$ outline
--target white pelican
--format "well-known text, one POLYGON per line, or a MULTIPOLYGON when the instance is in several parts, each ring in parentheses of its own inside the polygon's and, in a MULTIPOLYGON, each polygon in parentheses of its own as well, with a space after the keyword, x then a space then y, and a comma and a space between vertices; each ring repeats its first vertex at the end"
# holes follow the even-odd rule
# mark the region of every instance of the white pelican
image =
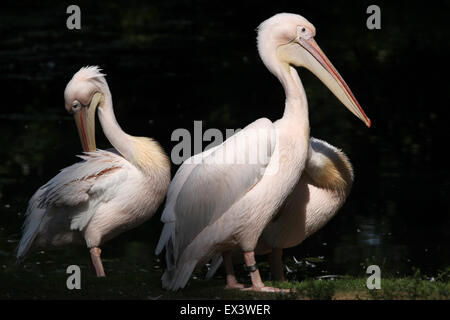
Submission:
POLYGON ((300 15, 281 13, 263 22, 258 29, 258 50, 264 64, 282 83, 286 96, 286 100, 283 117, 274 123, 264 118, 256 121, 226 140, 223 144, 187 160, 179 169, 169 187, 168 196, 162 220, 165 224, 156 251, 157 255, 165 246, 167 267, 162 279, 164 288, 176 290, 185 286, 195 267, 204 263, 220 254, 224 256, 228 287, 243 287, 235 280, 231 260, 231 250, 238 246, 244 253, 244 259, 251 277, 252 285, 250 289, 258 291, 276 291, 280 289, 265 287, 255 264, 254 251, 261 233, 277 213, 297 185, 310 154, 310 145, 308 107, 305 92, 295 67, 305 67, 318 77, 350 111, 370 127, 370 121, 344 81, 314 40, 315 27, 300 15), (260 161, 259 165, 250 164, 217 163, 217 159, 226 154, 251 156, 250 146, 265 139, 264 149, 270 153, 266 162, 260 161), (265 130, 271 138, 253 140, 252 129, 265 130), (203 162, 195 165, 197 158, 203 158, 203 162))
POLYGON ((34 194, 29 203, 23 228, 23 235, 18 246, 17 255, 18 260, 22 260, 32 247, 56 247, 73 243, 85 243, 90 250, 92 260, 97 276, 105 276, 100 254, 100 245, 121 233, 141 224, 152 216, 165 197, 170 181, 170 164, 168 158, 158 143, 150 138, 131 136, 122 131, 116 120, 113 110, 112 97, 105 78, 98 67, 84 67, 76 73, 66 87, 64 94, 66 110, 74 115, 76 123, 85 154, 79 157, 84 160, 64 169, 34 194), (95 150, 95 114, 96 110, 105 135, 115 149, 95 150))

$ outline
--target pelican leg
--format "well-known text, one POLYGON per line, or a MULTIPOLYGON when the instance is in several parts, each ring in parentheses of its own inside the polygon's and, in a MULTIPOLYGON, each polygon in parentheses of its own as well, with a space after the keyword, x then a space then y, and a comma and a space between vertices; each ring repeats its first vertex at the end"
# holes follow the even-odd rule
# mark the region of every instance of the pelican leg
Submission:
POLYGON ((269 255, 269 262, 273 280, 276 281, 286 281, 284 276, 282 258, 282 249, 280 248, 272 248, 272 250, 270 254, 269 255))
POLYGON ((90 253, 92 261, 93 264, 96 271, 97 278, 98 277, 105 277, 105 274, 103 266, 101 259, 101 249, 97 247, 94 247, 90 249, 90 253))
POLYGON ((226 279, 227 283, 225 287, 225 289, 236 289, 236 288, 240 289, 244 288, 244 285, 238 282, 235 276, 234 271, 232 260, 232 251, 231 250, 223 252, 223 258, 226 274, 226 279))
POLYGON ((256 267, 256 262, 254 256, 254 252, 252 251, 250 252, 245 252, 244 255, 245 263, 250 272, 251 282, 252 280, 252 287, 248 288, 244 288, 243 290, 247 290, 263 292, 290 292, 290 290, 286 289, 282 289, 278 288, 265 286, 261 279, 259 271, 256 267))

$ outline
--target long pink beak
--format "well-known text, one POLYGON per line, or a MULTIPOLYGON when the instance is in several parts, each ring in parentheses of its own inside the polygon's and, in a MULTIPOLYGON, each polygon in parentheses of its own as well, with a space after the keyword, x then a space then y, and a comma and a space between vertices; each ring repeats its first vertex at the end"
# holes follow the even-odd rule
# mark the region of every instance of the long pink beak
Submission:
POLYGON ((310 70, 319 77, 348 109, 365 123, 367 127, 371 127, 371 120, 367 116, 358 102, 350 89, 339 73, 320 48, 312 37, 307 40, 301 38, 299 42, 319 63, 331 76, 335 81, 327 81, 327 77, 324 75, 320 76, 321 72, 320 70, 310 70), (336 87, 336 83, 340 87, 341 91, 336 87))

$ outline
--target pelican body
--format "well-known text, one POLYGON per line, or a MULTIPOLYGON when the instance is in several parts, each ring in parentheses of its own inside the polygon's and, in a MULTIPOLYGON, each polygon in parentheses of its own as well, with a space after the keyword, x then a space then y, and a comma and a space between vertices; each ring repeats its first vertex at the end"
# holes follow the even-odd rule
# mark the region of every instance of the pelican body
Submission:
POLYGON ((85 153, 79 157, 84 160, 64 169, 35 193, 29 203, 23 228, 23 234, 17 250, 17 259, 22 260, 32 247, 50 248, 76 243, 80 244, 85 243, 90 250, 91 256, 98 277, 105 275, 100 256, 101 251, 99 247, 105 242, 125 231, 140 225, 153 215, 165 197, 170 180, 170 164, 168 158, 158 143, 152 139, 143 137, 136 137, 126 134, 119 126, 113 112, 112 97, 104 76, 97 67, 86 67, 77 72, 65 88, 65 107, 74 117, 85 153), (95 146, 95 119, 96 109, 104 133, 114 148, 107 150, 97 150, 95 146))
MULTIPOLYGON (((269 261, 273 279, 279 281, 285 281, 282 260, 282 253, 283 249, 297 246, 307 238, 325 225, 337 212, 344 203, 350 193, 354 177, 352 166, 348 158, 342 151, 322 140, 310 137, 310 154, 305 168, 298 183, 280 208, 274 218, 270 221, 260 237, 255 251, 257 255, 269 254, 269 261)), ((215 273, 223 260, 221 256, 217 256, 212 262, 205 278, 211 278, 215 273)), ((233 260, 238 261, 239 253, 236 249, 233 253, 233 260)))
POLYGON ((283 13, 266 20, 258 28, 258 50, 264 64, 280 80, 286 95, 283 118, 273 122, 264 118, 255 121, 216 147, 194 156, 183 163, 171 183, 162 220, 165 224, 156 250, 158 254, 165 246, 167 267, 162 279, 163 287, 173 290, 184 288, 195 267, 212 259, 216 261, 223 255, 227 277, 227 287, 244 288, 235 279, 231 258, 232 249, 238 248, 242 250, 252 283, 251 291, 280 291, 275 288, 266 287, 261 280, 254 256, 259 238, 270 222, 274 220, 299 183, 311 155, 308 109, 306 94, 295 67, 306 67, 324 83, 348 109, 369 126, 370 122, 345 82, 314 40, 315 27, 304 18, 298 15, 283 13), (267 157, 256 163, 227 163, 218 161, 225 154, 231 157, 244 154, 248 159, 253 153, 251 146, 256 144, 265 149, 267 157), (251 133, 256 130, 266 133, 257 137, 251 133))
POLYGON ((282 264, 282 249, 296 246, 312 234, 324 226, 337 212, 344 203, 350 192, 353 180, 353 170, 350 162, 347 157, 342 151, 322 140, 311 138, 310 157, 298 183, 286 200, 275 217, 267 226, 260 237, 256 251, 257 255, 269 253, 269 260, 274 281, 284 281, 284 276, 282 264))

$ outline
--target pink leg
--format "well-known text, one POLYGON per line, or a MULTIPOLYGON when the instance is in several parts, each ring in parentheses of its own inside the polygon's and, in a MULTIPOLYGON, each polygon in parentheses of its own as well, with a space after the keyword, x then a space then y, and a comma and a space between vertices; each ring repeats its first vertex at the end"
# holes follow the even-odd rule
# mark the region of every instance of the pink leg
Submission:
POLYGON ((234 271, 232 260, 232 252, 231 250, 229 251, 225 251, 223 254, 223 258, 226 274, 227 285, 226 285, 225 289, 245 288, 244 287, 244 285, 238 282, 235 276, 234 271))
POLYGON ((284 272, 283 273, 282 253, 282 249, 280 248, 272 248, 272 252, 269 255, 269 261, 273 280, 278 281, 285 281, 284 272))
POLYGON ((98 277, 105 277, 105 273, 103 267, 103 265, 101 259, 101 249, 97 247, 94 247, 90 249, 90 251, 92 262, 96 271, 97 278, 98 277))
MULTIPOLYGON (((256 264, 253 251, 249 252, 245 252, 244 255, 245 263, 248 268, 253 269, 255 270, 252 271, 251 269, 250 274, 252 283, 252 287, 248 288, 249 289, 248 290, 264 292, 289 292, 289 290, 287 289, 282 289, 271 287, 269 287, 265 286, 261 279, 259 271, 257 268, 255 268, 256 264)), ((242 290, 246 290, 247 288, 246 288, 242 290)))

